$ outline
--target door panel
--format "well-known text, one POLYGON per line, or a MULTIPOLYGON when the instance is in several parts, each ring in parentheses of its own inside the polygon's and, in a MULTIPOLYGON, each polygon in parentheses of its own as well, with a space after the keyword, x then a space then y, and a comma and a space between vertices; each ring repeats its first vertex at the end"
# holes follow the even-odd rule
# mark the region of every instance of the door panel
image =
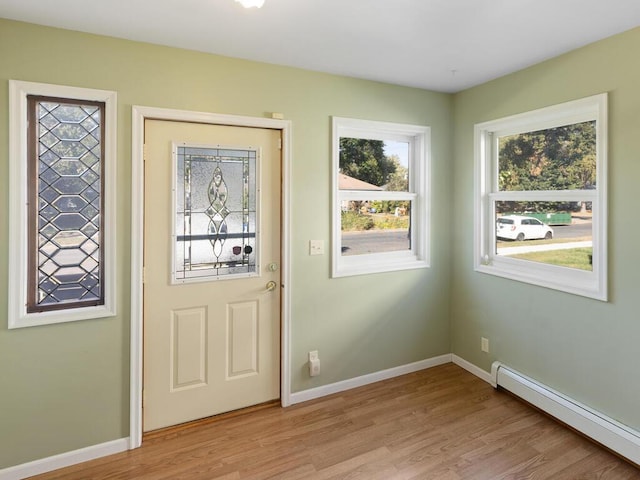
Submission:
POLYGON ((183 309, 170 312, 171 317, 170 358, 171 375, 172 381, 171 390, 175 391, 185 387, 202 386, 206 384, 206 360, 208 356, 206 336, 207 331, 206 308, 183 309))
POLYGON ((258 307, 256 302, 243 302, 245 303, 232 304, 228 305, 227 311, 228 315, 227 339, 228 365, 227 378, 258 374, 257 356, 258 356, 258 307))
POLYGON ((143 430, 149 431, 265 402, 279 397, 280 323, 280 273, 266 266, 280 263, 280 131, 267 129, 148 120, 145 124, 145 240, 144 327, 144 383, 143 430), (267 288, 273 281, 277 288, 267 288))

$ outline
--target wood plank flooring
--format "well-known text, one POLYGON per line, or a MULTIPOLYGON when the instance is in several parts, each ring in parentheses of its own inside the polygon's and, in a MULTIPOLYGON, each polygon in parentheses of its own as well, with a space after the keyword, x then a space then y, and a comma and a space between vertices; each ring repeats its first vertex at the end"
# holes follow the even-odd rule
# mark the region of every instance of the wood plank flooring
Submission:
POLYGON ((353 479, 373 480, 548 479, 592 479, 607 480, 640 479, 640 470, 504 392, 498 391, 452 363, 282 409, 277 406, 207 422, 188 428, 177 428, 146 436, 141 448, 34 477, 39 480, 138 479, 204 480, 271 479, 285 480, 304 479, 318 480, 353 479))

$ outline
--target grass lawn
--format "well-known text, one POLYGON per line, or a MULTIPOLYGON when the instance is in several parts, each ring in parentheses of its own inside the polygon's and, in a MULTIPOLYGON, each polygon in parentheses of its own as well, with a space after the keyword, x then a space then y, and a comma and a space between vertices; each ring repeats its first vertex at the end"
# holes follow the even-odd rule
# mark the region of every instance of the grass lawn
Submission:
POLYGON ((549 264, 591 271, 593 267, 589 261, 589 256, 592 255, 592 248, 577 248, 573 249, 568 249, 527 253, 514 255, 509 256, 513 258, 517 258, 549 264))

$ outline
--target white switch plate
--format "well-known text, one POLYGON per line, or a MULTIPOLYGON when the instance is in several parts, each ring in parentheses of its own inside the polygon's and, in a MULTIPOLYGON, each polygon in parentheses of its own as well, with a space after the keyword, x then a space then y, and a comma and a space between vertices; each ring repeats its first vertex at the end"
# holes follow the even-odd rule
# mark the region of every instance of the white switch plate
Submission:
POLYGON ((482 352, 484 352, 488 353, 489 351, 489 339, 484 337, 481 337, 481 348, 482 352))
POLYGON ((324 241, 322 240, 310 240, 309 243, 309 254, 312 255, 323 255, 324 253, 324 241))

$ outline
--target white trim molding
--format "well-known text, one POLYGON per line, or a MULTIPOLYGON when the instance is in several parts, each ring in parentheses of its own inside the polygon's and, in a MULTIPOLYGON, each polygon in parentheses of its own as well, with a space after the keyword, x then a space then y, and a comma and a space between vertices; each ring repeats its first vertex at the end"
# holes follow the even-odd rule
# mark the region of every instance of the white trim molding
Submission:
POLYGON ((491 376, 489 373, 464 359, 452 353, 452 362, 462 368, 466 370, 470 373, 490 384, 495 387, 495 385, 493 385, 491 376))
POLYGON ((0 480, 19 480, 44 473, 114 454, 122 452, 127 450, 129 445, 129 438, 123 438, 56 455, 0 470, 0 480))
POLYGON ((283 407, 290 405, 290 376, 290 335, 291 301, 290 296, 291 274, 291 199, 290 195, 291 177, 291 121, 277 119, 228 115, 140 106, 132 106, 132 186, 131 265, 131 316, 130 403, 130 427, 129 448, 138 448, 142 442, 142 354, 143 292, 142 283, 143 279, 144 189, 144 125, 146 119, 164 120, 226 125, 243 127, 266 128, 280 130, 282 137, 282 226, 281 255, 282 304, 280 400, 283 407))
POLYGON ((291 404, 299 403, 337 393, 381 381, 452 362, 451 354, 446 354, 440 356, 384 370, 361 376, 330 384, 297 392, 291 394, 291 404))

